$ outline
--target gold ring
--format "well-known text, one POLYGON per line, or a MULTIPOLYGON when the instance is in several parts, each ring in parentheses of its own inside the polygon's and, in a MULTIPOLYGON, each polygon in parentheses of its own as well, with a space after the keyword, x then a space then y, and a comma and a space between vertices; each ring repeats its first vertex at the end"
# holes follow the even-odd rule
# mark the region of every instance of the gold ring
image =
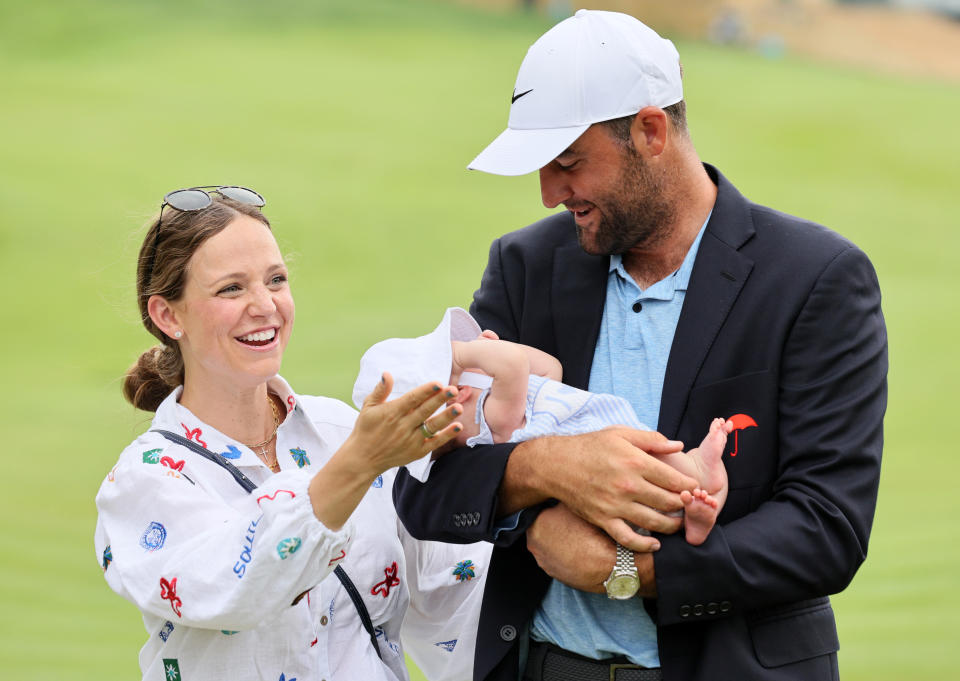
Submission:
POLYGON ((428 427, 425 421, 421 424, 420 428, 423 434, 426 439, 430 439, 436 435, 436 433, 431 431, 428 427))

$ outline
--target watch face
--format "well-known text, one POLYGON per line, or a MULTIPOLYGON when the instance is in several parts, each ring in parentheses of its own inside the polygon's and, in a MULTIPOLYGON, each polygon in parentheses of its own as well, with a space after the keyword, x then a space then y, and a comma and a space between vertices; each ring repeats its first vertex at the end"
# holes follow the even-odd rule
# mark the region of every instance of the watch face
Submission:
POLYGON ((636 594, 639 588, 639 580, 637 576, 627 574, 611 576, 606 585, 607 595, 613 599, 623 600, 631 598, 636 594))

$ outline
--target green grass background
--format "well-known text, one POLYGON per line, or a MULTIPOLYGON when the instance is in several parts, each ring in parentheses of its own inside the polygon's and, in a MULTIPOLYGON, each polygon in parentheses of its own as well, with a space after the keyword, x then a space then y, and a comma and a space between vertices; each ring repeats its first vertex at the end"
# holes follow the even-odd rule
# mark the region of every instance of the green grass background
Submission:
MULTIPOLYGON (((516 69, 527 46, 550 24, 542 17, 478 11, 425 0, 130 1, 0 2, 0 276, 2 280, 2 445, 5 469, 0 524, 0 677, 12 679, 134 679, 144 632, 136 610, 107 589, 93 551, 94 493, 120 451, 149 421, 120 398, 120 376, 150 340, 138 323, 132 288, 134 258, 147 220, 167 190, 195 184, 243 184, 263 192, 281 246, 291 257, 299 320, 283 371, 299 390, 348 399, 359 355, 382 337, 418 334, 433 326, 444 306, 469 304, 493 237, 543 216, 535 176, 504 178, 468 172, 463 167, 504 125, 516 69)), ((681 41, 692 135, 704 159, 715 163, 752 199, 823 222, 855 240, 872 258, 880 275, 890 336, 890 397, 883 478, 870 555, 850 589, 836 597, 844 680, 946 678, 956 673, 958 532, 955 470, 958 304, 958 182, 960 87, 841 69, 790 57, 774 61, 749 53, 681 41)))

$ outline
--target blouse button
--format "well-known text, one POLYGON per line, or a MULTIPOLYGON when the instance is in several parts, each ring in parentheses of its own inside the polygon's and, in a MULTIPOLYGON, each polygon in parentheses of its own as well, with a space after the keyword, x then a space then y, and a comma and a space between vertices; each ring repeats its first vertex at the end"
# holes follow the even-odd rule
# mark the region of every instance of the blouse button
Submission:
POLYGON ((320 619, 320 624, 325 627, 328 623, 328 617, 324 614, 320 619))

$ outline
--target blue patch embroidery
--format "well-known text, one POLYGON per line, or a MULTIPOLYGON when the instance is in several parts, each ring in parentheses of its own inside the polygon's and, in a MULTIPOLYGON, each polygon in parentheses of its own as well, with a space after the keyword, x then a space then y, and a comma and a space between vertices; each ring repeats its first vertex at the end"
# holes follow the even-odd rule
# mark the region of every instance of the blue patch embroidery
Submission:
POLYGON ((102 560, 102 567, 105 572, 109 565, 113 561, 111 547, 109 544, 104 550, 102 560))
POLYGON ((294 448, 289 450, 291 455, 299 468, 302 468, 306 465, 310 465, 310 461, 307 455, 306 451, 300 448, 294 448))
POLYGON ((239 631, 227 630, 221 630, 221 633, 228 636, 233 635, 239 633, 239 631))
POLYGON ((434 645, 443 649, 448 652, 453 652, 454 649, 458 641, 457 639, 447 641, 437 642, 434 645))
POLYGON ((146 551, 156 551, 163 547, 167 534, 165 527, 161 524, 153 521, 144 532, 140 539, 140 544, 146 551))
POLYGON ((289 678, 289 679, 285 677, 284 673, 281 673, 280 677, 278 681, 298 681, 293 677, 289 678))
POLYGON ((476 576, 473 561, 468 559, 463 561, 458 562, 455 566, 452 573, 459 582, 468 581, 472 579, 476 576))
POLYGON ((287 538, 280 541, 277 546, 277 550, 278 554, 282 560, 296 552, 301 547, 301 540, 297 537, 293 537, 291 538, 287 538))
POLYGON ((232 445, 227 445, 227 451, 220 453, 224 458, 231 459, 237 459, 242 456, 242 452, 238 448, 231 444, 232 445))
POLYGON ((164 643, 168 641, 169 635, 174 631, 174 624, 170 621, 166 621, 164 625, 158 634, 164 643))
POLYGON ((372 482, 372 487, 377 488, 382 488, 383 484, 383 479, 382 475, 378 475, 376 479, 372 482))

